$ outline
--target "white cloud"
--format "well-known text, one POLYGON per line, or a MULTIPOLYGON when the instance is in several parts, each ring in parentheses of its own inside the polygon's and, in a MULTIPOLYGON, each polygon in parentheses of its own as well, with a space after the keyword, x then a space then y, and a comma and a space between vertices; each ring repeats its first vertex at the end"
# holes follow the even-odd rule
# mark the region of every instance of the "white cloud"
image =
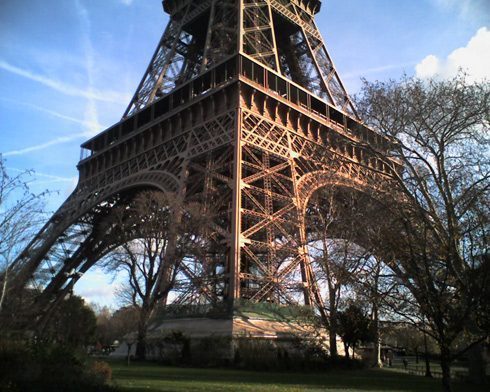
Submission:
POLYGON ((93 99, 99 101, 117 103, 127 103, 131 98, 129 94, 111 91, 105 91, 95 90, 89 91, 75 87, 54 79, 49 78, 43 75, 40 75, 28 70, 12 65, 5 61, 0 59, 0 69, 4 70, 22 77, 35 81, 48 87, 65 95, 82 97, 88 99, 93 99))
POLYGON ((28 153, 45 149, 52 146, 69 142, 82 138, 92 136, 92 130, 87 130, 87 131, 67 136, 58 137, 47 142, 31 146, 16 150, 8 151, 2 154, 4 157, 13 156, 23 155, 28 153))
POLYGON ((418 77, 425 78, 431 77, 438 73, 441 66, 441 62, 435 55, 430 55, 425 58, 418 64, 416 66, 416 73, 418 77))
MULTIPOLYGON (((75 177, 65 177, 48 174, 39 172, 35 171, 37 172, 32 172, 32 176, 44 178, 50 180, 52 180, 52 182, 73 182, 74 178, 75 177)), ((7 170, 12 171, 20 173, 25 173, 26 171, 25 169, 21 170, 16 168, 8 167, 7 170)), ((77 179, 76 176, 75 179, 77 179)))
MULTIPOLYGON (((63 114, 34 104, 19 101, 4 97, 0 97, 0 100, 6 102, 16 105, 18 105, 26 107, 42 113, 45 113, 51 116, 75 123, 80 124, 92 130, 95 127, 100 127, 100 124, 83 120, 69 116, 63 114)), ((107 127, 102 126, 103 129, 107 127)))
POLYGON ((382 73, 391 70, 402 69, 406 67, 412 67, 416 62, 405 62, 407 63, 392 64, 388 64, 380 66, 361 70, 346 72, 341 75, 343 79, 357 79, 366 75, 382 73))
POLYGON ((432 0, 437 6, 445 10, 456 10, 461 18, 466 19, 484 19, 488 20, 488 16, 490 15, 490 2, 487 0, 432 0))
POLYGON ((124 281, 125 277, 123 273, 115 271, 112 273, 107 273, 101 268, 96 265, 86 272, 75 286, 74 290, 76 294, 81 296, 88 302, 96 303, 102 305, 114 306, 116 302, 114 292, 120 285, 124 281))
MULTIPOLYGON (((91 26, 88 10, 82 5, 80 1, 76 0, 75 4, 80 20, 82 31, 82 39, 85 55, 86 70, 88 79, 88 85, 87 90, 92 96, 95 90, 94 86, 95 66, 95 52, 90 38, 91 26)), ((98 112, 95 99, 91 98, 87 102, 85 113, 85 120, 89 123, 94 125, 91 128, 93 135, 100 131, 101 127, 98 120, 98 112)))
POLYGON ((470 81, 481 80, 485 78, 490 78, 490 30, 482 26, 470 40, 466 46, 454 50, 446 59, 441 59, 434 55, 429 55, 416 65, 416 75, 421 78, 439 77, 440 78, 450 78, 456 75, 460 68, 467 73, 470 81))

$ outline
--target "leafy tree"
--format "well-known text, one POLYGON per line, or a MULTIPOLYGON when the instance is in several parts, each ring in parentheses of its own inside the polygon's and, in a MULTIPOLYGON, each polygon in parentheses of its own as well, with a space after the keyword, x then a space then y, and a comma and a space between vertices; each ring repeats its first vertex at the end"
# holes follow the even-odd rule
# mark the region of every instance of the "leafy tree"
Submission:
POLYGON ((113 314, 111 320, 111 325, 113 329, 113 334, 114 338, 121 341, 124 337, 126 335, 137 330, 138 325, 139 313, 139 308, 132 306, 128 306, 117 309, 113 314))
POLYGON ((369 318, 361 306, 352 303, 342 312, 340 312, 338 317, 339 323, 339 334, 344 342, 346 357, 349 358, 349 349, 352 348, 354 357, 356 347, 358 343, 372 340, 371 327, 370 319, 369 318))
POLYGON ((113 313, 109 307, 105 306, 99 306, 96 304, 92 304, 90 305, 94 312, 96 316, 96 326, 95 341, 96 343, 106 347, 111 345, 116 339, 114 335, 114 330, 112 326, 112 319, 113 313))
POLYGON ((72 347, 82 347, 87 345, 93 343, 96 330, 96 317, 93 311, 85 302, 83 298, 75 295, 72 295, 60 302, 53 312, 52 316, 44 327, 43 332, 43 338, 53 342, 72 347))
POLYGON ((99 307, 96 305, 92 305, 95 309, 97 320, 97 324, 95 336, 95 341, 103 347, 109 347, 117 341, 120 343, 125 342, 128 347, 128 365, 130 358, 131 348, 134 343, 133 333, 138 330, 139 313, 140 313, 138 308, 133 306, 122 307, 113 312, 112 310, 107 307, 99 307))
POLYGON ((383 244, 378 243, 378 251, 407 289, 406 302, 419 311, 405 313, 414 325, 422 325, 423 318, 427 318, 428 331, 440 347, 444 390, 450 391, 450 364, 456 357, 484 340, 489 334, 488 292, 490 285, 488 224, 490 215, 489 194, 490 161, 488 157, 490 106, 490 84, 486 82, 470 84, 464 74, 460 74, 454 79, 441 81, 406 78, 400 82, 365 82, 358 105, 361 113, 367 123, 388 136, 393 142, 392 157, 398 161, 399 165, 388 159, 367 143, 363 146, 372 157, 391 169, 390 177, 393 185, 389 191, 378 195, 389 212, 385 222, 377 222, 385 227, 383 244), (469 334, 465 347, 456 348, 456 343, 463 332, 469 334))

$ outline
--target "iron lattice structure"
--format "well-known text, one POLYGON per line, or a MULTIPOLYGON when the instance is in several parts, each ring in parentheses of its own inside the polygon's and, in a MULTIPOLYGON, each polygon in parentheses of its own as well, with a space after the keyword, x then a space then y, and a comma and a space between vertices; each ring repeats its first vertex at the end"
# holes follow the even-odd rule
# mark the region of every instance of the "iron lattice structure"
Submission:
POLYGON ((184 260, 175 289, 175 304, 213 304, 240 299, 288 304, 318 305, 323 310, 322 300, 307 252, 304 213, 310 196, 322 186, 344 186, 359 189, 378 187, 392 168, 376 159, 371 150, 387 153, 391 147, 389 141, 360 122, 315 24, 315 16, 321 5, 320 0, 165 0, 162 5, 171 18, 148 68, 121 121, 83 144, 78 186, 12 266, 17 285, 41 284, 42 290, 39 302, 43 307, 52 306, 70 290, 79 278, 101 258, 119 245, 109 230, 101 230, 101 224, 116 206, 127 203, 136 189, 150 188, 179 193, 188 199, 201 194, 218 208, 213 226, 213 244, 204 260, 184 260))

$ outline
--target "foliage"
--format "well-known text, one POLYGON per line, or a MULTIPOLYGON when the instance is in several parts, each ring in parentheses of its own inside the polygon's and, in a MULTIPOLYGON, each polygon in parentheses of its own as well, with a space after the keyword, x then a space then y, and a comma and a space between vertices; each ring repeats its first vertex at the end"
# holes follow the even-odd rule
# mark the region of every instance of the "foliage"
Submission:
POLYGON ((139 309, 133 306, 126 306, 128 307, 123 307, 113 312, 106 307, 95 310, 97 322, 94 340, 97 343, 103 348, 108 348, 116 341, 123 341, 126 335, 137 330, 138 326, 139 309))
POLYGON ((234 365, 239 368, 250 369, 261 371, 276 371, 293 370, 312 371, 327 368, 329 359, 324 347, 316 340, 304 336, 297 339, 292 339, 281 341, 277 341, 270 339, 262 339, 255 337, 251 338, 245 337, 238 339, 236 344, 235 351, 234 365))
POLYGON ((42 332, 42 339, 49 341, 56 342, 65 346, 76 347, 82 347, 87 345, 93 343, 96 329, 96 318, 95 314, 91 308, 85 304, 84 299, 78 296, 72 295, 60 302, 47 322, 42 332))
POLYGON ((103 361, 98 360, 91 363, 88 370, 92 377, 96 380, 101 384, 106 384, 110 382, 112 378, 112 369, 108 363, 103 361))
POLYGON ((190 354, 190 362, 193 366, 206 367, 212 367, 228 365, 232 360, 231 355, 232 339, 228 336, 207 336, 200 338, 196 338, 191 341, 190 354))
POLYGON ((190 343, 190 338, 179 331, 172 331, 174 332, 167 333, 162 336, 153 336, 149 340, 149 344, 158 354, 159 362, 160 362, 166 365, 189 365, 191 360, 190 343))
POLYGON ((96 344, 102 347, 107 347, 113 344, 117 338, 114 333, 114 329, 112 325, 112 312, 107 306, 101 307, 95 304, 90 304, 96 316, 96 329, 95 333, 94 340, 96 344))
POLYGON ((30 343, 9 340, 11 341, 0 341, 0 391, 11 392, 50 392, 54 391, 93 392, 111 391, 113 389, 103 384, 112 370, 106 365, 99 364, 90 365, 83 356, 72 349, 58 344, 30 343))
POLYGON ((250 339, 244 338, 238 340, 237 346, 235 350, 234 364, 239 367, 257 370, 266 370, 279 369, 284 366, 288 366, 289 360, 287 353, 282 353, 281 358, 278 358, 278 349, 270 339, 250 339))
POLYGON ((339 313, 339 333, 346 347, 346 356, 349 357, 348 350, 350 348, 355 349, 358 343, 370 341, 372 340, 371 322, 361 307, 355 304, 350 304, 344 311, 339 313))

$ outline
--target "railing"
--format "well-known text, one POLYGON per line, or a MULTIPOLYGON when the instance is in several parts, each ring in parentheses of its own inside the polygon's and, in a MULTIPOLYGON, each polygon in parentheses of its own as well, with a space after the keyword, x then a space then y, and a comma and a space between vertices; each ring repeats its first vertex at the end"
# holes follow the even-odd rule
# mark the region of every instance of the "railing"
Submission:
POLYGON ((375 132, 347 114, 342 112, 307 90, 277 73, 265 67, 248 56, 243 54, 229 57, 205 73, 181 85, 157 100, 146 108, 123 120, 86 142, 82 144, 81 159, 80 165, 83 165, 86 161, 116 145, 131 138, 135 133, 147 128, 153 123, 189 105, 196 100, 217 89, 238 80, 237 76, 244 78, 262 88, 269 94, 276 94, 279 100, 284 100, 297 106, 323 119, 330 121, 332 127, 349 138, 361 140, 383 150, 388 150, 390 143, 385 137, 375 132))
POLYGON ((271 70, 267 69, 253 59, 245 55, 240 55, 239 72, 241 76, 263 87, 270 92, 277 94, 280 97, 322 118, 327 119, 336 124, 339 129, 343 129, 349 136, 365 142, 383 149, 387 149, 389 145, 388 139, 384 136, 374 131, 347 114, 342 112, 302 87, 271 70))
POLYGON ((129 135, 158 118, 167 114, 173 110, 187 104, 214 89, 228 82, 237 76, 237 61, 236 56, 224 60, 204 74, 195 78, 176 88, 147 107, 114 125, 93 138, 82 144, 81 159, 83 161, 104 150, 115 143, 125 139, 129 135))
MULTIPOLYGON (((392 362, 392 365, 387 368, 395 369, 398 371, 402 371, 412 375, 425 376, 426 374, 426 370, 425 359, 421 358, 419 359, 419 363, 416 363, 415 357, 395 357, 392 362), (403 359, 407 359, 407 366, 405 367, 403 363, 403 359)), ((469 371, 466 363, 461 363, 457 362, 451 366, 451 378, 456 379, 464 379, 468 377, 469 371)), ((439 362, 431 360, 430 363, 430 373, 433 378, 442 378, 442 373, 439 362)), ((490 364, 486 371, 487 375, 490 374, 490 364)))
POLYGON ((163 307, 158 310, 154 318, 156 320, 187 318, 200 317, 218 318, 235 315, 237 316, 252 315, 261 318, 280 321, 298 320, 313 322, 319 320, 313 308, 309 306, 291 305, 284 306, 272 303, 260 302, 254 302, 243 299, 236 300, 232 308, 228 303, 224 302, 213 304, 191 305, 182 305, 170 304, 163 307))

